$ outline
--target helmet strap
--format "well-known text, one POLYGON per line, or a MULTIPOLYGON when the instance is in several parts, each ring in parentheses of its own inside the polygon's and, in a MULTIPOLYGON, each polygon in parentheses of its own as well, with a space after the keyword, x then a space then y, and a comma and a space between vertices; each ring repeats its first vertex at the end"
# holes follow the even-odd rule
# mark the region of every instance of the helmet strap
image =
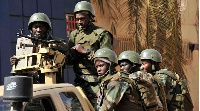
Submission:
POLYGON ((98 79, 101 80, 106 77, 109 73, 109 70, 107 70, 106 73, 100 76, 98 76, 98 79))
POLYGON ((156 65, 152 64, 152 69, 153 73, 155 70, 155 66, 156 65))

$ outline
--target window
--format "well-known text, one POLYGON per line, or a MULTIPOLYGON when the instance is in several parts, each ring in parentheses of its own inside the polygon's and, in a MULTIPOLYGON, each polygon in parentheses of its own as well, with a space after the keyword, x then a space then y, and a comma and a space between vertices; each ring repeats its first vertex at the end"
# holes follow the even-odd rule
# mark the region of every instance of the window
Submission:
POLYGON ((65 105, 67 110, 70 111, 83 111, 82 105, 81 104, 77 97, 74 93, 70 92, 62 92, 64 93, 60 93, 60 96, 62 100, 65 105))
POLYGON ((11 105, 11 103, 9 102, 3 102, 3 97, 0 97, 0 111, 10 111, 11 105))
POLYGON ((74 30, 76 29, 76 23, 75 18, 73 14, 66 14, 66 25, 67 29, 66 27, 67 35, 69 38, 70 33, 74 30))
POLYGON ((45 97, 41 98, 38 98, 33 100, 33 101, 26 104, 24 111, 56 111, 55 108, 55 107, 50 97, 45 97))

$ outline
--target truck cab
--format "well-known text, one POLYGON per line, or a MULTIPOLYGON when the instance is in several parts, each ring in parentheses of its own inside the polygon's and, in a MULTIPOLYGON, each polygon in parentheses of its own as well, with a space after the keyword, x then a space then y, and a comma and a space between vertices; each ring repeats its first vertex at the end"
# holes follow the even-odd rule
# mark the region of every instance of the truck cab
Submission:
MULTIPOLYGON (((29 102, 23 102, 23 111, 94 111, 94 109, 91 104, 88 100, 80 87, 75 87, 74 85, 67 83, 63 83, 61 84, 33 84, 33 97, 31 101, 29 102)), ((4 86, 0 86, 0 111, 5 111, 12 110, 11 103, 12 102, 3 102, 3 98, 4 86)))

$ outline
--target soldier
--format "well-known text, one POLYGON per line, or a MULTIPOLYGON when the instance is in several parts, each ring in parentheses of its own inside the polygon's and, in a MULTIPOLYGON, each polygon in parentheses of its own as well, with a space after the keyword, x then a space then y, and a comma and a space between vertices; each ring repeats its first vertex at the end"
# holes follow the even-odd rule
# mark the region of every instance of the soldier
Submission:
POLYGON ((92 22, 94 22, 95 12, 93 7, 89 2, 85 1, 81 1, 76 4, 74 9, 74 13, 76 20, 77 25, 77 29, 73 31, 70 33, 70 37, 68 43, 68 47, 69 53, 67 63, 69 65, 73 65, 73 67, 75 74, 74 86, 79 86, 83 89, 87 96, 90 100, 96 97, 96 93, 98 90, 98 82, 96 69, 92 60, 92 58, 96 50, 106 47, 111 49, 112 47, 113 41, 113 37, 111 33, 104 29, 100 27, 94 25, 92 22))
MULTIPOLYGON (((140 55, 141 57, 142 63, 142 67, 140 68, 147 72, 153 74, 155 79, 157 82, 159 86, 163 86, 160 84, 163 84, 165 92, 162 92, 158 87, 157 92, 161 92, 159 94, 163 102, 167 104, 166 108, 168 108, 169 111, 189 111, 193 109, 193 105, 191 99, 187 86, 186 81, 179 78, 178 74, 175 74, 170 71, 169 71, 166 69, 162 69, 160 68, 160 64, 162 61, 162 57, 160 53, 157 50, 153 49, 146 49, 142 51, 140 55), (166 96, 165 101, 164 101, 162 97, 166 96)), ((168 109, 164 109, 166 110, 168 109)))
MULTIPOLYGON (((135 87, 137 87, 138 91, 139 92, 141 96, 138 96, 142 99, 140 99, 143 103, 143 105, 144 109, 149 111, 150 110, 162 110, 162 104, 155 90, 153 83, 154 80, 152 75, 143 71, 140 71, 141 64, 141 60, 139 54, 133 51, 129 51, 124 51, 119 55, 118 62, 121 71, 125 71, 129 73, 130 73, 129 78, 133 79, 136 84, 135 83, 135 87)), ((139 107, 141 106, 136 106, 139 107)))
POLYGON ((132 79, 129 79, 129 73, 125 72, 117 72, 115 69, 115 68, 117 64, 117 57, 115 53, 111 50, 107 48, 103 48, 96 51, 94 57, 94 62, 97 69, 98 75, 98 77, 101 81, 100 85, 100 89, 97 94, 98 98, 97 101, 98 105, 97 106, 97 110, 102 111, 120 110, 118 111, 127 110, 133 110, 144 111, 143 103, 140 100, 140 95, 138 92, 138 90, 136 90, 135 83, 132 79))
MULTIPOLYGON (((28 36, 43 40, 58 40, 62 42, 64 44, 66 44, 64 40, 58 38, 54 38, 49 34, 49 30, 50 31, 52 30, 51 23, 47 15, 43 13, 34 13, 30 18, 28 24, 28 30, 29 30, 31 34, 29 35, 28 36)), ((33 75, 34 81, 34 83, 43 83, 45 82, 44 75, 39 72, 35 71, 31 71, 30 70, 29 75, 33 75)), ((64 78, 63 69, 59 69, 60 71, 56 74, 57 78, 56 82, 58 83, 62 83, 64 82, 64 78)), ((14 54, 14 56, 10 58, 11 65, 15 65, 17 64, 18 60, 15 56, 14 54)), ((15 75, 15 72, 12 71, 14 75, 15 75)), ((34 44, 37 45, 37 43, 34 44)))
POLYGON ((119 67, 120 65, 120 70, 125 71, 129 72, 127 73, 132 73, 136 72, 140 70, 141 62, 141 60, 139 54, 133 51, 126 51, 122 52, 119 56, 118 61, 119 67))

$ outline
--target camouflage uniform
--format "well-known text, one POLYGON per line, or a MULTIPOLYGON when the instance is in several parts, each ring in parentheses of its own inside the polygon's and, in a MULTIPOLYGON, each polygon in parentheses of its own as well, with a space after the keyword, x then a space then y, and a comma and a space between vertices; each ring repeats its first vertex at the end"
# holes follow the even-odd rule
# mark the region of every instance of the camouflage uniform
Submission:
POLYGON ((162 111, 163 109, 163 105, 159 97, 159 95, 158 90, 157 90, 159 86, 157 84, 153 76, 149 73, 147 73, 143 71, 138 71, 133 73, 128 77, 136 81, 137 84, 136 84, 140 93, 141 93, 141 97, 144 103, 144 108, 145 106, 146 110, 152 110, 162 111), (149 109, 148 108, 149 106, 149 109))
MULTIPOLYGON (((102 81, 100 85, 100 89, 98 93, 102 96, 101 101, 103 100, 102 104, 101 104, 99 109, 97 110, 102 111, 110 111, 116 109, 117 109, 118 104, 122 98, 124 94, 130 87, 128 83, 124 81, 121 81, 119 76, 117 76, 113 77, 115 76, 108 77, 111 75, 109 73, 108 76, 105 77, 102 81)), ((100 99, 99 97, 98 99, 100 99)))
MULTIPOLYGON (((124 110, 129 111, 133 110, 138 111, 154 111, 158 110, 158 100, 156 96, 155 88, 154 87, 150 81, 151 81, 150 77, 146 76, 144 78, 138 77, 135 78, 135 75, 130 74, 126 72, 118 71, 120 72, 118 72, 112 76, 108 77, 105 77, 102 81, 100 85, 101 86, 100 89, 99 94, 104 96, 103 98, 103 102, 100 108, 99 107, 99 111, 109 111, 111 110, 120 111, 124 110)), ((143 74, 145 73, 137 72, 138 75, 140 73, 143 74)))
POLYGON ((89 15, 91 19, 87 26, 83 29, 78 28, 70 33, 70 37, 68 43, 68 49, 69 51, 67 63, 69 65, 73 65, 73 69, 76 75, 74 82, 74 86, 79 86, 83 89, 87 96, 90 100, 95 97, 98 90, 99 89, 97 85, 98 83, 97 74, 96 69, 92 60, 92 58, 94 55, 95 51, 101 48, 112 48, 113 41, 113 37, 111 33, 108 31, 100 27, 94 25, 92 22, 95 15, 94 10, 92 6, 89 2, 83 1, 77 3, 74 10, 74 14, 78 13, 82 11, 88 11, 89 15), (79 53, 75 50, 70 49, 77 44, 79 44, 89 51, 91 51, 90 52, 84 55, 79 53))
POLYGON ((193 109, 193 105, 188 89, 187 85, 187 81, 179 78, 178 74, 175 74, 170 71, 169 71, 166 69, 162 69, 158 71, 156 71, 156 73, 155 78, 159 79, 160 82, 161 80, 164 85, 166 97, 167 107, 169 111, 191 111, 193 109))
MULTIPOLYGON (((112 49, 105 48, 101 48, 103 49, 99 49, 95 52, 94 57, 94 61, 96 69, 98 72, 98 77, 99 81, 103 82, 106 81, 107 81, 111 78, 112 78, 115 73, 116 75, 116 71, 115 68, 117 65, 117 56, 114 51, 110 50, 112 49)), ((97 98, 97 103, 98 105, 94 108, 98 110, 99 110, 103 103, 103 100, 105 96, 104 93, 104 85, 105 87, 104 83, 103 84, 99 84, 101 88, 101 90, 100 88, 97 94, 98 100, 97 98)))

